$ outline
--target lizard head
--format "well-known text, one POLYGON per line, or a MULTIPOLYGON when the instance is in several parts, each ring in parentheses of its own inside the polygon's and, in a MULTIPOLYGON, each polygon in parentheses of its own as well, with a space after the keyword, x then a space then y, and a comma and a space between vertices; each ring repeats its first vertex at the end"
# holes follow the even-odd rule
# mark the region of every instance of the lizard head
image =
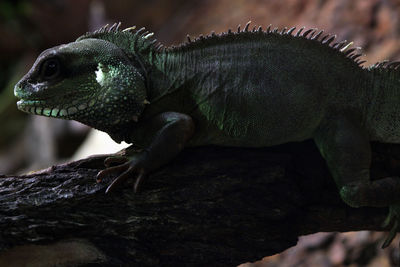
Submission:
POLYGON ((109 41, 92 38, 88 38, 48 49, 41 53, 30 70, 16 85, 14 89, 15 96, 19 98, 17 105, 20 110, 33 114, 80 121, 92 127, 108 132, 117 125, 136 121, 143 110, 146 102, 146 89, 144 76, 132 60, 127 57, 124 51, 109 41))

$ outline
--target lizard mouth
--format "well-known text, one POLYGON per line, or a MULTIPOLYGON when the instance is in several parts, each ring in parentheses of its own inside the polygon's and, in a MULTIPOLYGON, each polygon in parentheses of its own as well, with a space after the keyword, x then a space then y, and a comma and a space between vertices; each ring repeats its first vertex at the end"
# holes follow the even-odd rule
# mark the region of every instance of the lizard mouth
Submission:
POLYGON ((57 107, 49 107, 47 106, 45 101, 33 100, 24 100, 22 99, 17 102, 17 106, 19 110, 32 114, 58 118, 63 117, 74 114, 79 110, 75 107, 71 107, 67 109, 61 109, 57 107))

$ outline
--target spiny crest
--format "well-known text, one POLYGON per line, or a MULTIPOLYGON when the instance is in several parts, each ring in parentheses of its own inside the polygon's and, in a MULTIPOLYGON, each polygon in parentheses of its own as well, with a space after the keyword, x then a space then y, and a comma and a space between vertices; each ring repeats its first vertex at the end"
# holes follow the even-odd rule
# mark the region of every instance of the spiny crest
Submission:
POLYGON ((377 62, 369 67, 370 70, 377 70, 375 69, 384 70, 395 70, 399 69, 400 63, 400 61, 395 61, 391 62, 388 60, 384 60, 380 62, 377 62))
MULTIPOLYGON (((361 47, 351 48, 353 42, 342 41, 333 43, 337 35, 324 34, 324 30, 319 30, 313 28, 305 30, 304 26, 295 31, 296 27, 279 29, 273 28, 271 24, 264 31, 261 26, 255 26, 250 30, 251 21, 249 21, 242 30, 240 24, 235 32, 231 30, 217 34, 213 31, 207 36, 200 35, 192 40, 187 34, 187 42, 181 44, 177 46, 171 46, 166 48, 154 38, 152 32, 146 31, 144 27, 137 30, 135 26, 120 30, 121 23, 115 23, 110 26, 108 24, 93 32, 89 32, 77 39, 77 41, 88 38, 94 38, 103 39, 114 43, 118 46, 129 51, 144 52, 150 49, 157 51, 170 51, 179 50, 192 47, 200 43, 218 41, 224 38, 246 37, 253 34, 262 36, 272 34, 287 36, 291 36, 295 38, 303 38, 321 43, 341 53, 360 66, 366 61, 361 59, 361 47)), ((386 61, 378 62, 367 68, 371 70, 389 70, 398 69, 400 65, 399 61, 392 62, 386 61)))
POLYGON ((79 37, 76 41, 89 38, 93 38, 102 39, 113 43, 120 47, 129 51, 133 51, 138 52, 147 51, 151 49, 160 49, 163 45, 156 44, 157 40, 153 38, 154 33, 148 31, 143 27, 137 30, 135 26, 130 27, 120 31, 121 22, 112 24, 114 25, 109 26, 108 24, 93 32, 89 32, 84 35, 79 37))
POLYGON ((318 42, 344 54, 348 58, 354 61, 357 65, 361 66, 366 61, 359 59, 362 55, 360 52, 360 47, 348 49, 354 43, 352 42, 342 41, 333 43, 337 35, 324 34, 323 30, 318 31, 317 29, 309 29, 305 30, 305 27, 299 28, 295 33, 296 27, 279 29, 277 28, 273 28, 270 24, 264 32, 261 26, 258 27, 254 26, 251 31, 249 28, 251 21, 249 21, 242 30, 240 24, 235 32, 230 29, 226 32, 219 34, 215 34, 215 32, 211 32, 211 34, 206 36, 200 35, 192 40, 188 34, 187 37, 187 42, 177 47, 171 47, 167 50, 181 49, 188 48, 196 44, 207 41, 210 42, 218 40, 222 38, 233 38, 242 36, 246 36, 254 34, 259 35, 266 35, 275 34, 285 36, 292 36, 296 38, 303 38, 318 42))

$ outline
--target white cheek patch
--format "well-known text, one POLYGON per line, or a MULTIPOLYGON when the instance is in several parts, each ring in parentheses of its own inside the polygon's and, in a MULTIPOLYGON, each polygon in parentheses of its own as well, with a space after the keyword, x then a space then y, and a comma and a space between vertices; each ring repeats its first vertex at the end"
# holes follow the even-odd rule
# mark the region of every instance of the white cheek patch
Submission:
POLYGON ((105 79, 105 73, 103 71, 103 67, 104 67, 100 62, 97 67, 97 70, 95 72, 96 77, 96 81, 102 86, 104 85, 105 79))

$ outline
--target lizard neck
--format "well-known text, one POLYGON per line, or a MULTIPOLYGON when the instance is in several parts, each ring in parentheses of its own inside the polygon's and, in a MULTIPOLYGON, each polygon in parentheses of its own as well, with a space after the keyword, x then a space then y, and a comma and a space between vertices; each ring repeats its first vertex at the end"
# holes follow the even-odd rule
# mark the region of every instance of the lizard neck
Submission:
POLYGON ((147 94, 149 102, 152 103, 146 109, 150 109, 152 114, 160 112, 165 107, 164 103, 170 108, 175 109, 169 111, 185 112, 184 102, 187 104, 191 101, 185 97, 185 92, 184 88, 188 87, 194 79, 194 75, 198 76, 202 73, 191 74, 189 73, 191 68, 189 63, 187 61, 188 56, 181 52, 173 52, 165 50, 158 51, 151 51, 149 55, 146 56, 147 67, 147 94))
POLYGON ((396 70, 387 68, 376 68, 370 70, 370 88, 368 88, 370 93, 366 105, 366 114, 368 128, 372 140, 390 143, 400 143, 400 70, 396 70))
POLYGON ((184 72, 188 69, 185 66, 184 57, 182 53, 173 53, 166 50, 163 50, 155 54, 150 75, 152 85, 150 93, 150 98, 154 100, 163 96, 170 94, 178 88, 181 88, 186 82, 187 78, 184 72))

